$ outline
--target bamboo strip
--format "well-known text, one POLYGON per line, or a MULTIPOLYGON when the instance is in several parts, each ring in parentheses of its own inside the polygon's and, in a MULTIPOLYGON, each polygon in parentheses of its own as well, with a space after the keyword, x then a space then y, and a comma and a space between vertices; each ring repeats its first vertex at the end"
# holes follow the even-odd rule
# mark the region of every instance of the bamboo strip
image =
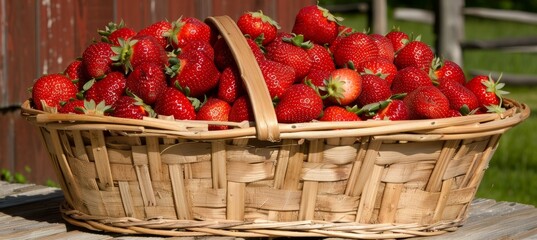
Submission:
POLYGON ((369 144, 370 138, 362 138, 361 144, 359 146, 357 155, 352 167, 351 172, 349 175, 349 179, 348 179, 345 191, 345 194, 351 196, 359 196, 359 193, 356 192, 357 188, 356 184, 358 181, 358 177, 361 170, 362 165, 363 161, 365 158, 369 144))
POLYGON ((381 175, 384 168, 383 166, 374 165, 372 169, 370 177, 367 181, 361 196, 358 209, 356 213, 356 222, 365 223, 375 223, 379 220, 374 219, 373 213, 375 206, 380 180, 381 175))
POLYGON ((113 182, 113 178, 111 172, 109 159, 105 142, 103 132, 96 130, 89 130, 90 137, 93 154, 95 161, 95 165, 99 179, 99 183, 98 181, 99 188, 103 190, 108 189, 114 186, 113 182))
POLYGON ((434 213, 432 221, 437 222, 443 219, 443 215, 446 207, 446 203, 450 194, 452 186, 454 180, 455 179, 451 178, 444 181, 443 181, 440 194, 434 213))
POLYGON ((382 141, 373 140, 369 142, 367 151, 366 152, 360 168, 359 173, 356 179, 356 183, 354 184, 354 188, 345 192, 350 192, 352 196, 358 196, 362 194, 367 181, 371 178, 376 160, 378 155, 379 150, 382 145, 382 141))
POLYGON ((398 207, 401 194, 404 184, 400 183, 386 183, 379 212, 378 221, 381 223, 390 223, 394 222, 397 211, 397 207, 398 207))
POLYGON ((211 164, 212 162, 211 168, 212 170, 213 188, 217 189, 219 188, 223 188, 227 187, 226 182, 227 182, 226 149, 224 141, 215 141, 211 143, 212 149, 212 159, 211 164))
POLYGON ((187 189, 185 186, 183 172, 181 165, 177 164, 172 164, 174 165, 169 165, 169 172, 171 180, 172 186, 172 191, 177 217, 177 219, 184 220, 192 219, 192 216, 190 200, 187 193, 187 189))
POLYGON ((499 142, 500 136, 501 135, 493 135, 490 139, 490 140, 487 147, 483 153, 482 157, 480 158, 477 166, 476 171, 473 175, 468 184, 468 187, 475 187, 479 186, 480 183, 485 170, 488 166, 490 160, 499 142))
POLYGON ((122 203, 126 218, 127 217, 135 217, 136 219, 134 208, 133 200, 132 196, 130 192, 130 186, 128 182, 123 181, 119 181, 118 184, 120 195, 122 200, 121 203, 122 203))
MULTIPOLYGON (((316 202, 316 198, 318 191, 319 183, 315 181, 304 181, 301 202, 299 211, 298 220, 313 220, 314 216, 316 202)), ((309 145, 308 156, 308 162, 313 163, 318 163, 323 161, 324 140, 315 139, 310 141, 309 145)))
POLYGON ((132 146, 132 158, 138 180, 138 184, 142 195, 143 202, 143 206, 146 207, 155 206, 156 202, 155 195, 153 189, 150 175, 148 167, 147 148, 146 146, 132 146))
POLYGON ((155 137, 147 137, 146 139, 147 153, 148 160, 151 179, 154 181, 160 181, 162 178, 162 164, 161 160, 160 153, 159 139, 155 137))
POLYGON ((456 149, 460 144, 461 140, 455 140, 451 141, 446 141, 438 158, 434 169, 430 177, 426 187, 426 191, 431 191, 436 192, 440 191, 443 177, 449 163, 456 151, 456 149))
POLYGON ((245 183, 240 183, 229 181, 227 184, 227 198, 226 219, 231 220, 244 220, 245 199, 246 185, 245 183))

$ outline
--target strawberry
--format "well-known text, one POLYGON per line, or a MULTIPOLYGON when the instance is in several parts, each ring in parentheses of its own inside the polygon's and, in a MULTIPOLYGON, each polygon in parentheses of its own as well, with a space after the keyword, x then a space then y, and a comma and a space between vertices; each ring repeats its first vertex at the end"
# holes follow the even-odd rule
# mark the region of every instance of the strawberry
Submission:
POLYGON ((113 22, 108 23, 108 24, 105 28, 105 30, 98 30, 99 35, 101 35, 101 41, 109 43, 118 46, 119 44, 119 39, 127 40, 131 38, 137 34, 137 32, 131 28, 125 26, 124 22, 122 21, 118 24, 117 24, 113 22))
POLYGON ((162 66, 160 66, 152 62, 143 62, 136 67, 128 76, 126 82, 126 88, 131 92, 143 100, 143 102, 150 105, 153 104, 166 88, 167 86, 167 82, 166 75, 162 66))
POLYGON ((342 67, 349 66, 357 66, 362 62, 379 56, 379 50, 377 45, 373 39, 368 35, 360 32, 356 32, 342 39, 337 45, 333 53, 336 66, 342 67))
POLYGON ((349 111, 345 108, 340 106, 329 106, 324 109, 324 111, 323 116, 318 120, 323 121, 361 121, 361 120, 356 113, 349 111))
POLYGON ((398 28, 394 28, 384 36, 387 38, 391 41, 394 51, 395 52, 397 52, 401 50, 410 40, 409 36, 404 32, 403 32, 398 28))
POLYGON ((492 112, 502 112, 503 110, 501 107, 503 98, 503 94, 504 95, 509 93, 501 89, 506 85, 499 82, 500 76, 496 82, 491 76, 477 75, 468 81, 464 86, 475 94, 479 101, 481 111, 492 112))
POLYGON ((280 98, 275 108, 275 112, 279 123, 291 123, 308 122, 318 118, 322 112, 323 108, 323 101, 316 91, 312 88, 304 84, 294 84, 285 91, 280 98))
POLYGON ((296 34, 300 34, 304 35, 305 40, 309 40, 317 44, 322 45, 330 43, 335 39, 338 33, 338 22, 343 20, 342 18, 336 17, 332 14, 326 9, 317 5, 310 5, 300 9, 295 18, 295 21, 292 30, 292 32, 296 34))
POLYGON ((363 61, 356 67, 357 72, 361 74, 373 74, 377 75, 382 78, 387 82, 388 86, 391 86, 392 82, 394 78, 397 73, 397 67, 391 62, 381 57, 377 57, 369 60, 363 61))
POLYGON ((60 103, 69 101, 70 98, 75 98, 78 91, 77 86, 72 82, 70 78, 62 74, 55 73, 53 74, 43 75, 37 79, 34 83, 31 91, 32 93, 32 100, 34 105, 36 109, 40 110, 44 110, 43 103, 50 107, 60 108, 60 103))
POLYGON ((312 60, 307 53, 307 49, 311 49, 314 45, 310 42, 304 42, 304 37, 301 35, 297 35, 291 38, 287 37, 283 37, 281 41, 277 39, 266 46, 266 55, 267 59, 285 64, 292 67, 295 72, 295 81, 301 81, 309 72, 311 68, 312 64, 312 60))
POLYGON ((437 86, 442 92, 449 100, 450 104, 450 108, 459 112, 463 115, 467 115, 479 108, 479 101, 475 94, 471 90, 467 88, 463 85, 455 81, 451 81, 440 81, 439 85, 437 86))
POLYGON ((414 66, 411 66, 398 71, 393 80, 391 87, 393 93, 409 93, 419 87, 424 86, 431 86, 433 85, 432 81, 427 73, 420 69, 414 66))
POLYGON ((335 70, 335 65, 332 56, 328 50, 328 49, 322 46, 317 44, 313 44, 313 47, 307 50, 309 57, 312 61, 312 65, 310 69, 310 71, 317 70, 317 69, 322 70, 331 71, 335 70))
POLYGON ((186 45, 181 48, 181 52, 196 51, 198 51, 202 52, 209 57, 209 58, 214 60, 214 55, 215 55, 213 47, 210 43, 206 42, 207 41, 192 40, 186 45))
POLYGON ((131 71, 138 65, 144 62, 152 62, 158 65, 163 66, 168 64, 168 59, 167 54, 165 50, 161 45, 156 38, 151 35, 138 34, 127 41, 120 41, 120 46, 116 46, 112 48, 116 55, 111 58, 119 64, 122 65, 126 73, 131 71))
POLYGON ((188 92, 187 96, 200 97, 207 93, 218 85, 218 82, 220 73, 211 59, 206 55, 200 52, 194 51, 188 51, 190 52, 181 53, 178 57, 178 66, 173 66, 166 72, 171 76, 170 83, 174 87, 177 83, 183 90, 188 92))
POLYGON ((87 73, 86 75, 85 70, 82 61, 78 59, 75 59, 67 66, 63 73, 68 77, 76 84, 78 89, 82 89, 82 87, 88 80, 87 73))
POLYGON ((327 80, 330 76, 331 71, 315 69, 313 69, 304 79, 304 83, 310 83, 314 86, 317 87, 321 87, 325 86, 325 80, 327 80))
POLYGON ((193 17, 182 17, 172 23, 172 28, 167 32, 163 35, 168 38, 171 45, 174 49, 182 48, 188 45, 190 41, 202 41, 210 43, 212 38, 212 33, 209 25, 198 19, 193 17))
POLYGON ((58 113, 65 113, 65 114, 69 113, 80 114, 84 114, 84 109, 83 111, 84 105, 84 100, 78 99, 70 99, 69 101, 64 104, 58 109, 58 113))
POLYGON ((410 118, 410 114, 407 106, 404 102, 403 100, 395 99, 391 100, 389 100, 388 105, 381 109, 374 115, 370 119, 377 120, 409 120, 410 118))
POLYGON ((244 95, 245 92, 240 74, 238 70, 235 66, 231 66, 224 69, 220 75, 220 78, 218 82, 217 94, 218 98, 230 103, 234 102, 238 97, 244 95))
POLYGON ((432 64, 434 58, 434 54, 430 46, 423 42, 416 40, 414 40, 405 45, 403 48, 398 51, 394 59, 394 63, 398 69, 402 69, 410 66, 414 66, 419 68, 425 71, 428 71, 432 64))
POLYGON ((88 75, 89 78, 98 78, 112 71, 112 66, 113 62, 112 58, 114 55, 111 44, 103 42, 96 42, 88 46, 83 52, 82 57, 82 61, 84 66, 84 70, 88 75))
POLYGON ((451 115, 450 108, 450 104, 448 99, 439 89, 434 86, 422 86, 409 93, 404 99, 405 104, 407 104, 412 119, 430 119, 450 117, 451 115))
POLYGON ((191 101, 180 91, 174 87, 168 87, 163 93, 157 100, 154 105, 154 111, 159 115, 168 116, 172 116, 178 120, 193 120, 196 118, 196 114, 195 109, 191 101))
POLYGON ((466 78, 463 69, 456 63, 452 61, 445 59, 443 60, 439 58, 435 58, 433 61, 432 71, 432 75, 436 81, 440 83, 444 81, 454 81, 459 83, 463 85, 466 83, 466 78))
MULTIPOLYGON (((214 61, 218 69, 222 70, 231 65, 235 65, 235 61, 233 56, 227 44, 223 38, 218 38, 214 46, 214 53, 215 51, 214 61)), ((255 57, 258 62, 265 60, 265 56, 260 47, 255 41, 247 37, 246 40, 255 57)))
MULTIPOLYGON (((201 107, 197 113, 196 118, 197 120, 220 121, 228 121, 230 111, 231 107, 229 103, 220 99, 216 98, 209 98, 201 107)), ((209 130, 224 130, 230 127, 226 125, 209 125, 209 130)))
POLYGON ((108 74, 103 78, 98 80, 93 79, 84 85, 85 95, 85 100, 93 100, 97 103, 100 103, 101 101, 105 101, 105 105, 110 106, 114 104, 114 102, 118 100, 120 96, 124 94, 126 86, 126 78, 121 72, 115 71, 108 74))
POLYGON ((168 38, 164 35, 167 33, 172 29, 172 24, 165 20, 161 20, 163 21, 159 21, 155 22, 148 26, 140 30, 137 34, 137 36, 148 35, 154 37, 157 42, 162 46, 162 48, 166 49, 168 45, 168 38))
POLYGON ((325 82, 325 86, 320 88, 320 89, 328 93, 326 96, 327 100, 335 104, 341 105, 343 106, 348 105, 356 101, 362 91, 362 79, 360 75, 356 71, 346 68, 342 68, 334 70, 330 74, 329 79, 325 82))
POLYGON ((385 35, 377 34, 374 33, 369 35, 375 42, 378 48, 379 52, 379 56, 386 59, 391 62, 395 61, 394 60, 394 49, 391 40, 384 36, 385 35))
POLYGON ((234 122, 250 121, 254 121, 254 117, 253 112, 249 98, 245 95, 243 95, 235 100, 232 105, 229 113, 229 117, 228 120, 234 122))
POLYGON ((112 116, 117 117, 135 119, 142 119, 147 116, 154 117, 155 113, 154 112, 149 105, 143 103, 143 100, 135 96, 123 95, 116 101, 112 107, 113 109, 112 116))
POLYGON ((295 72, 293 68, 285 64, 270 60, 266 60, 259 63, 259 66, 263 76, 268 89, 270 95, 272 99, 279 97, 295 82, 295 72))
POLYGON ((380 77, 376 75, 368 74, 361 75, 362 81, 362 92, 357 99, 357 103, 361 106, 364 106, 368 104, 385 100, 389 99, 391 96, 391 90, 386 81, 380 77))
POLYGON ((279 28, 281 28, 278 23, 268 16, 264 14, 260 11, 256 12, 247 12, 238 17, 237 24, 238 27, 244 35, 248 35, 252 39, 260 39, 262 45, 266 45, 271 42, 275 39, 279 28))
POLYGON ((328 44, 328 46, 329 52, 333 54, 334 53, 337 46, 342 39, 355 32, 356 31, 352 28, 347 26, 341 25, 339 25, 338 28, 338 34, 334 40, 328 44))

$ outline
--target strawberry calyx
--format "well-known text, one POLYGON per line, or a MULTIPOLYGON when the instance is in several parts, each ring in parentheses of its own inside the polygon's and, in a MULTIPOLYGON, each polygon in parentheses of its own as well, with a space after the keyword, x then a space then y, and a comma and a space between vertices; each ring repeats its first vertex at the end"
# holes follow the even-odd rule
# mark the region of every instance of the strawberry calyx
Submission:
POLYGON ((264 23, 268 23, 277 28, 277 29, 281 29, 281 26, 274 20, 270 17, 266 15, 260 10, 256 12, 248 12, 250 13, 252 17, 256 18, 260 18, 264 23))
POLYGON ((131 57, 133 54, 133 46, 139 41, 135 39, 131 40, 125 40, 120 38, 119 40, 118 38, 119 46, 112 46, 111 48, 115 55, 110 58, 114 63, 112 64, 115 66, 123 66, 125 73, 126 74, 133 70, 133 67, 130 61, 131 57))
POLYGON ((295 46, 305 49, 309 49, 313 48, 313 43, 310 41, 304 41, 304 35, 300 34, 293 34, 293 37, 286 37, 282 38, 282 41, 288 43, 292 44, 295 46))
POLYGON ((488 79, 488 81, 482 81, 481 83, 486 87, 486 91, 489 92, 494 93, 500 100, 501 101, 503 97, 503 95, 509 94, 510 93, 501 89, 505 86, 505 83, 500 83, 503 73, 500 74, 497 81, 494 81, 494 80, 489 72, 488 79))
POLYGON ((323 16, 324 17, 328 20, 334 22, 338 24, 344 20, 344 18, 337 16, 336 16, 329 12, 329 10, 318 5, 317 4, 317 8, 322 12, 323 16))
POLYGON ((111 106, 107 105, 106 104, 104 100, 96 104, 94 100, 92 99, 90 100, 84 100, 84 106, 83 108, 77 107, 75 107, 76 110, 82 112, 87 115, 91 115, 104 116, 106 112, 107 113, 112 111, 112 110, 111 106))
POLYGON ((326 92, 326 94, 321 96, 322 99, 332 98, 336 100, 339 103, 341 99, 345 97, 344 92, 345 94, 345 87, 344 89, 345 82, 340 80, 339 81, 339 77, 330 77, 329 79, 325 79, 324 82, 323 86, 319 86, 318 89, 324 92, 326 92))
POLYGON ((135 100, 134 105, 141 107, 148 115, 149 117, 156 118, 157 116, 156 112, 154 111, 150 105, 144 103, 143 99, 142 99, 128 89, 126 89, 126 95, 130 96, 131 97, 135 100))
POLYGON ((196 111, 199 110, 207 100, 207 96, 205 95, 204 94, 204 99, 205 100, 201 101, 197 98, 193 97, 190 96, 190 88, 181 86, 178 81, 175 81, 174 87, 183 93, 189 100, 196 111))
POLYGON ((186 24, 182 21, 182 17, 180 17, 180 18, 173 22, 172 21, 172 26, 170 30, 162 34, 163 36, 167 38, 169 42, 175 44, 173 45, 177 45, 179 42, 178 33, 181 31, 182 27, 186 24))
POLYGON ((124 27, 125 27, 125 22, 124 24, 123 18, 118 25, 116 22, 110 22, 106 25, 104 30, 98 30, 98 33, 101 37, 101 41, 109 43, 112 43, 109 39, 108 37, 115 31, 124 27))

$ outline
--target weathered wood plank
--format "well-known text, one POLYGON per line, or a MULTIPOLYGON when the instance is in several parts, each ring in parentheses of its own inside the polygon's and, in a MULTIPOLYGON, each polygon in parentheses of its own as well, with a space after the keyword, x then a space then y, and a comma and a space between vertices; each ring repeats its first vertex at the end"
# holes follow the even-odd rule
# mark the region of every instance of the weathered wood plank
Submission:
POLYGON ((75 231, 63 232, 57 234, 53 234, 39 239, 42 240, 69 240, 73 239, 82 240, 105 240, 114 239, 114 237, 106 235, 77 231, 79 230, 73 230, 75 231))
POLYGON ((47 200, 54 198, 59 198, 63 196, 63 194, 61 190, 57 188, 52 188, 40 185, 28 184, 9 184, 5 182, 0 182, 0 209, 23 204, 37 202, 47 200))
POLYGON ((480 17, 499 20, 508 21, 512 21, 531 24, 537 24, 537 14, 535 13, 521 11, 509 10, 503 10, 484 8, 471 8, 469 7, 464 9, 464 13, 469 16, 480 17))

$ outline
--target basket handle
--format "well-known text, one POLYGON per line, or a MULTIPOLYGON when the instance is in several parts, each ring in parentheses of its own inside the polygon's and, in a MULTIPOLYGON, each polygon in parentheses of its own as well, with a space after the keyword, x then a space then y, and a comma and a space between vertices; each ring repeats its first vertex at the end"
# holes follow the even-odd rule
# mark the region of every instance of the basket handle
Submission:
POLYGON ((242 33, 235 23, 235 21, 225 14, 224 16, 212 16, 205 19, 205 22, 211 26, 216 28, 224 39, 232 53, 249 97, 255 118, 256 135, 259 140, 263 140, 275 142, 280 140, 280 132, 276 116, 267 86, 266 85, 261 71, 253 54, 242 33))

